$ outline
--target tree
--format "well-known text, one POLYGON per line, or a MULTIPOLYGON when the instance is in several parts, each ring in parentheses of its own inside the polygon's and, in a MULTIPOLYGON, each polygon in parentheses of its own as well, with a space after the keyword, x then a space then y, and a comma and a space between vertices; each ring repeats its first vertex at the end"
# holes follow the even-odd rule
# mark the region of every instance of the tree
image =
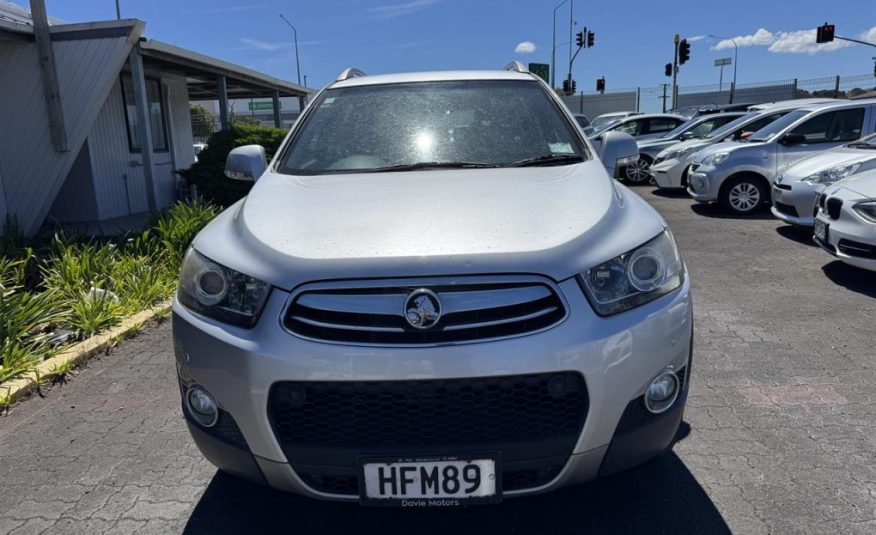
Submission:
POLYGON ((190 115, 193 134, 193 138, 206 139, 212 134, 215 120, 213 113, 205 106, 201 104, 190 104, 190 115))

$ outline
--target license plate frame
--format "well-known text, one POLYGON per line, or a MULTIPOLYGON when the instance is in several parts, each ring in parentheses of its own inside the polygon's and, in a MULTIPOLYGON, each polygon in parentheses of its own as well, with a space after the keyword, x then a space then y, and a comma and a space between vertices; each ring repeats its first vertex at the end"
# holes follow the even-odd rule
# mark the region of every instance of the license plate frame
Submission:
POLYGON ((828 243, 829 233, 829 224, 818 218, 816 218, 814 224, 813 231, 813 235, 817 240, 826 244, 828 243))
MULTIPOLYGON (((503 500, 501 457, 498 452, 485 452, 487 453, 452 455, 431 455, 387 456, 377 457, 373 456, 359 457, 358 462, 359 494, 360 504, 368 506, 395 507, 418 507, 422 508, 443 507, 462 507, 470 505, 499 503, 503 500), (492 494, 480 496, 449 496, 447 492, 440 495, 430 496, 411 495, 394 497, 380 498, 369 495, 368 478, 366 465, 412 466, 421 467, 428 466, 434 463, 448 463, 441 466, 452 464, 457 466, 477 463, 492 462, 494 486, 492 494)), ((460 490, 464 492, 465 481, 460 480, 460 490)), ((442 483, 440 479, 436 485, 440 492, 442 483)))

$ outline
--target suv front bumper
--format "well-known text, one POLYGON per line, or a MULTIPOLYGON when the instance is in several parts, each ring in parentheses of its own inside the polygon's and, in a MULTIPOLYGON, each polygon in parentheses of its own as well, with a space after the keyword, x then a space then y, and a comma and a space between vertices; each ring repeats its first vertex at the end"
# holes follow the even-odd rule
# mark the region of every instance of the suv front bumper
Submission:
POLYGON ((233 440, 211 428, 206 430, 188 418, 194 440, 207 458, 221 469, 279 489, 322 499, 358 500, 358 495, 318 491, 297 474, 284 453, 267 414, 271 386, 282 381, 397 381, 491 377, 573 371, 581 374, 585 382, 589 405, 582 429, 562 469, 551 480, 538 486, 504 492, 506 496, 533 494, 589 480, 633 466, 649 458, 672 444, 686 401, 692 337, 692 311, 688 280, 679 290, 630 311, 606 318, 596 316, 574 278, 557 284, 568 304, 568 315, 563 322, 543 332, 503 340, 436 347, 374 347, 342 345, 305 340, 282 329, 280 321, 289 293, 274 289, 258 324, 251 330, 230 327, 195 314, 174 301, 173 327, 176 358, 182 388, 197 384, 212 394, 224 413, 232 417, 233 427, 222 426, 233 440), (658 416, 644 411, 641 397, 650 381, 666 367, 686 370, 681 393, 671 408, 658 416))

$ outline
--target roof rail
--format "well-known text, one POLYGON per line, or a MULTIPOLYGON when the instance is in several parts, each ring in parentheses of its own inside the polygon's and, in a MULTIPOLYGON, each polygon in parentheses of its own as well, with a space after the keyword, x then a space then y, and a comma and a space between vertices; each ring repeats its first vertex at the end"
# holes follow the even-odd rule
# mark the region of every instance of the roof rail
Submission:
POLYGON ((529 71, 520 61, 516 61, 516 60, 509 63, 505 66, 503 70, 507 71, 511 71, 521 73, 529 73, 529 71))
POLYGON ((338 77, 335 81, 342 81, 356 77, 360 77, 367 76, 366 73, 358 69, 350 67, 344 70, 338 77))

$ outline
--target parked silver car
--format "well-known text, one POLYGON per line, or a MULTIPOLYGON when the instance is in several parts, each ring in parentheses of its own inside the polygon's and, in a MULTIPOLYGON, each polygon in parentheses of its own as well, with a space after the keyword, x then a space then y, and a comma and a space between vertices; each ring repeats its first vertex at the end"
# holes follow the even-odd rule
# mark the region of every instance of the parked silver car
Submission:
POLYGON ((872 271, 876 271, 876 169, 848 178, 828 187, 827 191, 819 197, 819 210, 814 223, 814 239, 821 247, 844 263, 872 271))
POLYGON ((770 186, 779 171, 806 157, 857 139, 873 132, 876 127, 876 99, 806 106, 792 111, 753 134, 741 143, 721 143, 700 151, 691 165, 687 190, 694 199, 701 202, 718 201, 728 211, 738 214, 748 214, 765 206, 770 201, 770 186))
POLYGON ((601 128, 595 128, 594 133, 590 135, 591 139, 596 136, 604 132, 612 131, 625 133, 630 135, 639 140, 651 139, 659 137, 669 132, 688 120, 683 116, 671 114, 637 114, 625 118, 601 128))
POLYGON ((633 139, 618 133, 604 133, 600 160, 553 90, 518 64, 509 71, 446 72, 368 76, 351 69, 315 96, 268 165, 261 146, 238 147, 227 157, 227 175, 256 182, 248 196, 219 215, 195 239, 185 259, 173 308, 173 337, 184 413, 191 435, 204 455, 222 470, 280 489, 313 497, 376 504, 442 506, 480 503, 556 489, 629 468, 672 446, 688 393, 693 323, 689 279, 670 230, 653 208, 605 172, 638 157, 633 139))
POLYGON ((651 174, 658 188, 686 188, 689 168, 695 154, 706 147, 723 142, 744 140, 745 138, 793 110, 811 104, 838 102, 838 99, 799 99, 751 106, 749 112, 714 131, 703 139, 686 141, 674 145, 658 153, 651 167, 651 174))
POLYGON ((639 139, 638 143, 640 158, 636 165, 627 166, 625 170, 625 177, 629 183, 644 183, 650 179, 650 167, 659 153, 666 148, 688 140, 701 139, 707 136, 713 131, 741 116, 743 112, 732 112, 730 113, 718 113, 696 117, 680 125, 662 136, 652 139, 639 139))
POLYGON ((595 131, 599 130, 600 131, 612 124, 616 123, 625 118, 636 115, 640 115, 640 113, 635 111, 621 111, 617 112, 612 112, 599 115, 594 118, 590 123, 590 127, 595 131))
POLYGON ((848 177, 876 168, 876 133, 862 139, 834 149, 822 152, 798 162, 785 170, 776 178, 772 188, 772 213, 779 219, 795 225, 813 226, 817 206, 817 200, 826 187, 848 177))

